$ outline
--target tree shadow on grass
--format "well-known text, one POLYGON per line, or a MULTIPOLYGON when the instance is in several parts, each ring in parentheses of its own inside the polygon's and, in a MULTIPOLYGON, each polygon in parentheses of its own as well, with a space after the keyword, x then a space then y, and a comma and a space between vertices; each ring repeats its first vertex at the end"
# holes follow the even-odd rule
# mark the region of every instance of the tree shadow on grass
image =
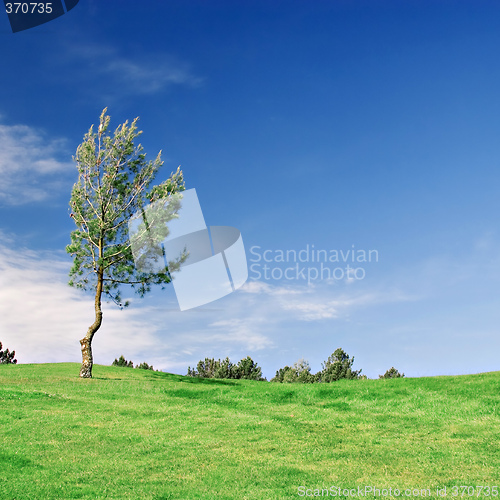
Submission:
POLYGON ((102 377, 92 376, 92 378, 90 379, 86 379, 89 380, 93 379, 96 380, 115 380, 120 381, 125 379, 120 378, 110 377, 102 377))
POLYGON ((179 376, 175 381, 193 384, 216 385, 224 385, 233 386, 238 385, 238 382, 234 380, 222 379, 213 379, 209 378, 193 377, 179 376))

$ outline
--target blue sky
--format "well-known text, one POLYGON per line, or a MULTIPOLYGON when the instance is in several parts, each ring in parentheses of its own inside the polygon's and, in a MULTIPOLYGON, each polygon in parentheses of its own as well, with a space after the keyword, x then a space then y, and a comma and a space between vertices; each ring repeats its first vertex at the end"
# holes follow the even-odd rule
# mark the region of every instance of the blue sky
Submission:
MULTIPOLYGON (((234 226, 241 231, 250 269, 260 269, 256 254, 276 257, 278 250, 294 252, 309 248, 331 251, 377 250, 378 261, 361 263, 363 280, 346 274, 343 279, 266 279, 250 270, 248 283, 237 292, 205 306, 180 313, 174 290, 156 291, 142 300, 128 292, 133 304, 124 312, 104 302, 104 323, 93 341, 95 363, 108 364, 121 354, 135 362, 146 361, 163 370, 183 374, 201 358, 229 356, 234 362, 250 354, 270 379, 278 368, 305 357, 315 373, 338 346, 356 358, 353 366, 373 379, 393 365, 408 376, 474 373, 499 369, 500 279, 500 123, 500 5, 494 1, 251 1, 102 2, 83 0, 69 13, 44 25, 12 35, 6 15, 0 17, 1 88, 0 113, 0 284, 0 342, 16 352, 20 363, 80 361, 79 340, 93 320, 92 298, 66 286, 71 261, 64 250, 74 225, 67 212, 70 190, 77 177, 72 157, 85 132, 107 106, 112 128, 139 115, 143 146, 151 159, 162 149, 164 164, 158 182, 181 164, 188 188, 196 188, 207 224, 234 226)), ((269 262, 277 278, 290 265, 319 269, 318 263, 269 262)), ((332 269, 345 263, 327 263, 332 269)))

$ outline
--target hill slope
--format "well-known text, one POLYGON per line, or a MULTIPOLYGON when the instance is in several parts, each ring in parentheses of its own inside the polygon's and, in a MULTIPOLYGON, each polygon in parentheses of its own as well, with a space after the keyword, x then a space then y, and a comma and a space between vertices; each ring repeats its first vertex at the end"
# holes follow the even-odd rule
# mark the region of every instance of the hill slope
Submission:
MULTIPOLYGON (((430 489, 434 498, 438 488, 455 486, 500 486, 500 455, 497 451, 500 440, 500 372, 466 376, 409 379, 342 381, 330 384, 293 385, 246 381, 203 380, 144 370, 95 365, 93 380, 78 379, 78 364, 0 365, 0 495, 1 499, 97 498, 136 499, 279 499, 303 497, 306 489, 339 487, 352 489, 360 487, 430 489)), ((322 493, 333 497, 333 489, 322 493)))

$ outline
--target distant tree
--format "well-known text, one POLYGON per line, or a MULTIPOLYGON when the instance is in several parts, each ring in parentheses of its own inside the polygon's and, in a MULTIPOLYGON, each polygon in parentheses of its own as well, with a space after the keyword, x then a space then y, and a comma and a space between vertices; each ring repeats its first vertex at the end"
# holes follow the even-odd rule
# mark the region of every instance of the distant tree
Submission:
POLYGON ((206 358, 198 362, 196 368, 188 367, 188 371, 187 375, 193 377, 227 379, 238 379, 265 380, 262 376, 261 368, 249 356, 239 361, 237 365, 233 364, 227 356, 224 360, 210 358, 206 358))
POLYGON ((280 368, 276 373, 275 377, 271 380, 272 382, 289 383, 313 383, 315 379, 314 375, 310 372, 311 368, 307 360, 300 359, 292 365, 294 366, 285 366, 284 368, 280 368))
POLYGON ((386 371, 384 375, 379 375, 380 380, 381 379, 400 378, 405 377, 405 373, 400 373, 398 370, 393 367, 390 368, 390 369, 386 371))
MULTIPOLYGON (((153 204, 185 189, 182 170, 178 169, 165 181, 149 189, 162 164, 161 151, 154 161, 147 161, 141 145, 135 145, 135 141, 142 132, 137 129, 137 117, 129 126, 127 120, 112 133, 108 132, 110 118, 104 109, 100 116, 100 121, 97 133, 91 127, 76 151, 75 160, 78 172, 78 179, 72 190, 70 204, 70 215, 77 227, 71 234, 71 242, 65 250, 73 256, 69 285, 94 294, 95 320, 81 340, 82 362, 79 377, 91 379, 93 362, 91 343, 102 322, 101 300, 103 293, 121 307, 120 286, 129 285, 142 297, 156 284, 164 286, 172 280, 169 272, 176 271, 188 255, 183 255, 159 272, 139 272, 135 264, 128 232, 128 222, 135 213, 144 213, 146 200, 153 204)), ((140 226, 140 237, 135 239, 148 258, 151 247, 151 231, 155 230, 154 241, 161 242, 168 234, 167 222, 175 216, 179 205, 166 203, 154 212, 152 221, 148 212, 148 221, 140 226)), ((154 247, 153 258, 163 261, 163 255, 158 255, 158 244, 154 247)))
POLYGON ((190 376, 204 378, 214 378, 216 373, 219 368, 220 370, 221 363, 220 359, 216 362, 214 358, 205 358, 204 360, 200 360, 197 364, 196 368, 190 369, 192 368, 188 367, 188 375, 190 376))
POLYGON ((223 361, 219 360, 213 363, 215 368, 213 374, 213 378, 222 379, 234 379, 238 378, 237 366, 232 363, 227 356, 223 361))
POLYGON ((247 357, 239 361, 236 371, 239 379, 258 380, 265 380, 262 376, 262 371, 260 367, 254 362, 250 356, 247 357))
POLYGON ((292 370, 292 368, 288 365, 283 368, 279 368, 276 372, 275 377, 273 377, 270 381, 270 382, 283 383, 286 376, 288 372, 292 370))
POLYGON ((13 358, 15 357, 15 351, 10 352, 7 348, 4 352, 2 349, 2 344, 0 341, 0 364, 17 364, 17 359, 13 358))
POLYGON ((130 367, 133 368, 133 362, 131 361, 127 361, 122 354, 119 359, 115 359, 112 364, 112 366, 126 367, 130 367))
POLYGON ((322 364, 322 370, 317 375, 318 381, 327 383, 340 380, 341 379, 357 379, 362 370, 356 371, 351 369, 354 362, 354 357, 351 359, 348 354, 344 352, 342 348, 338 348, 327 360, 326 362, 322 364))
POLYGON ((137 366, 134 368, 150 370, 154 370, 153 366, 152 365, 148 365, 148 363, 144 362, 139 365, 135 365, 137 366))

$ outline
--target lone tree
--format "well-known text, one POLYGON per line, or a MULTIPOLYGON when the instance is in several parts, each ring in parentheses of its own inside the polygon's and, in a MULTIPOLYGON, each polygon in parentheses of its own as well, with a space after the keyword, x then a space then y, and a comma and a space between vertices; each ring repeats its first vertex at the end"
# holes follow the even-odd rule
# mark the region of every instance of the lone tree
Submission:
MULTIPOLYGON (((151 188, 150 186, 162 164, 161 150, 154 161, 147 161, 141 145, 133 142, 142 132, 137 129, 137 117, 129 125, 127 120, 112 133, 108 132, 110 119, 105 108, 101 114, 97 133, 91 126, 83 141, 78 147, 74 158, 78 171, 78 180, 73 186, 70 203, 70 216, 76 224, 76 229, 71 232, 71 242, 65 250, 73 256, 69 285, 95 294, 95 319, 81 340, 82 362, 80 377, 91 378, 93 362, 91 343, 102 322, 101 300, 103 293, 121 307, 120 289, 122 285, 130 285, 142 298, 150 289, 153 284, 165 285, 171 281, 170 271, 177 270, 186 257, 184 254, 158 271, 145 272, 142 266, 140 272, 135 265, 129 234, 128 222, 135 213, 144 213, 145 201, 157 206, 167 205, 173 194, 185 190, 183 174, 179 167, 167 180, 151 188)), ((155 241, 160 241, 169 234, 166 222, 175 217, 179 204, 171 203, 169 208, 148 213, 148 221, 140 226, 137 238, 143 237, 142 244, 136 242, 137 247, 146 248, 145 253, 157 250, 157 245, 151 245, 151 227, 155 230, 155 241)), ((161 249, 158 258, 163 258, 161 249)))

